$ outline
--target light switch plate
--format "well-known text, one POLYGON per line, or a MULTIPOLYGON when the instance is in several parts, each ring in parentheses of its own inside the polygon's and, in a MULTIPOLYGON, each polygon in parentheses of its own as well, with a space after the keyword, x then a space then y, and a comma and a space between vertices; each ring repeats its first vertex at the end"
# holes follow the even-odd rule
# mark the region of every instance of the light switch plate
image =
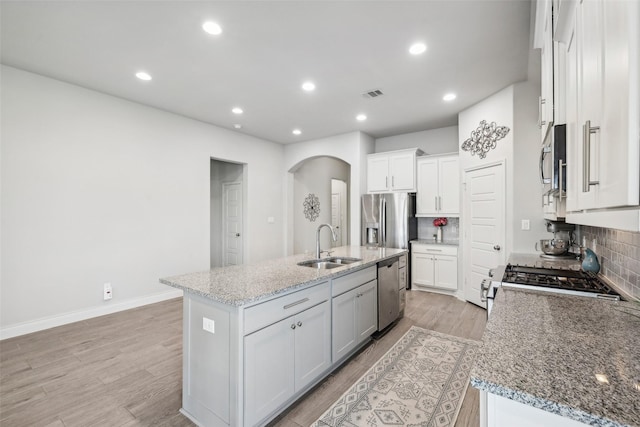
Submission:
POLYGON ((212 319, 208 319, 210 318, 203 317, 203 330, 204 330, 213 334, 215 333, 215 321, 212 319))

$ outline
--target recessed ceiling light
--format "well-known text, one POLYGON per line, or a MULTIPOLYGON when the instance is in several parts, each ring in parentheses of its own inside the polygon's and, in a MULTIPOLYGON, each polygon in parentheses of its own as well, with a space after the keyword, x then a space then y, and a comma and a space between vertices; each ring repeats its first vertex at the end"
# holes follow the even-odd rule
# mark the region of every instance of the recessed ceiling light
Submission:
POLYGON ((364 121, 368 118, 367 117, 365 114, 359 114, 356 116, 356 120, 360 121, 364 121))
POLYGON ((143 71, 141 71, 136 73, 136 77, 141 80, 148 81, 149 81, 152 79, 151 75, 143 71))
POLYGON ((216 23, 211 21, 206 21, 202 26, 203 30, 209 34, 214 35, 218 35, 222 33, 222 29, 219 24, 216 23))
POLYGON ((453 93, 448 93, 443 96, 443 100, 446 101, 451 101, 455 99, 456 99, 457 95, 453 93))
POLYGON ((242 125, 240 124, 235 124, 233 125, 235 129, 241 129, 242 127, 242 125))
POLYGON ((314 91, 316 87, 314 83, 309 81, 302 83, 302 89, 308 92, 313 91, 314 91))
POLYGON ((424 43, 415 43, 409 48, 409 52, 413 55, 418 55, 423 53, 426 51, 427 47, 424 43))
POLYGON ((232 110, 233 113, 236 114, 243 114, 243 110, 242 109, 238 107, 234 107, 232 110))
POLYGON ((295 129, 291 132, 295 135, 300 135, 302 133, 300 129, 295 129))

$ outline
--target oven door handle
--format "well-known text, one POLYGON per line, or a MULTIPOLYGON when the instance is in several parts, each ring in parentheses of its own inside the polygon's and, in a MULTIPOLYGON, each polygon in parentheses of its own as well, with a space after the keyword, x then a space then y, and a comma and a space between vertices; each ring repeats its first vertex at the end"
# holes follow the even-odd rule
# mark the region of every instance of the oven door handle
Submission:
POLYGON ((481 302, 487 302, 489 290, 491 286, 491 281, 487 279, 483 279, 481 284, 480 291, 480 298, 481 302))

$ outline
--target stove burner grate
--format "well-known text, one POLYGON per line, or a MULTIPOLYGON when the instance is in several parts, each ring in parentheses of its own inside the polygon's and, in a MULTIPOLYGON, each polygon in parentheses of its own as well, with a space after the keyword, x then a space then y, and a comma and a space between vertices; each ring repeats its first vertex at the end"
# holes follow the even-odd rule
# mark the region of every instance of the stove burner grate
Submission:
POLYGON ((587 292, 611 295, 619 295, 596 275, 591 272, 578 271, 574 270, 552 269, 530 267, 513 265, 509 264, 506 268, 502 281, 508 283, 512 283, 526 285, 568 290, 587 292))

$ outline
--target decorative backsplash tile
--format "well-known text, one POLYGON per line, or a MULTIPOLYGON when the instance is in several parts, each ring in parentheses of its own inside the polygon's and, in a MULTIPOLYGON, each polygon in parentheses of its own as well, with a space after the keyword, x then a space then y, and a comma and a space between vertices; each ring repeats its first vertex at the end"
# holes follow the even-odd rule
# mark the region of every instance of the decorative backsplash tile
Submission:
MULTIPOLYGON (((436 217, 420 217, 418 220, 418 239, 433 239, 437 231, 437 227, 433 225, 433 222, 436 217)), ((447 225, 442 227, 443 236, 443 240, 448 241, 455 240, 459 240, 459 218, 451 217, 447 217, 448 223, 447 225)))
POLYGON ((634 297, 640 299, 640 233, 588 226, 581 226, 581 234, 586 240, 586 246, 594 250, 592 240, 596 239, 595 251, 601 266, 601 273, 615 284, 634 297))

